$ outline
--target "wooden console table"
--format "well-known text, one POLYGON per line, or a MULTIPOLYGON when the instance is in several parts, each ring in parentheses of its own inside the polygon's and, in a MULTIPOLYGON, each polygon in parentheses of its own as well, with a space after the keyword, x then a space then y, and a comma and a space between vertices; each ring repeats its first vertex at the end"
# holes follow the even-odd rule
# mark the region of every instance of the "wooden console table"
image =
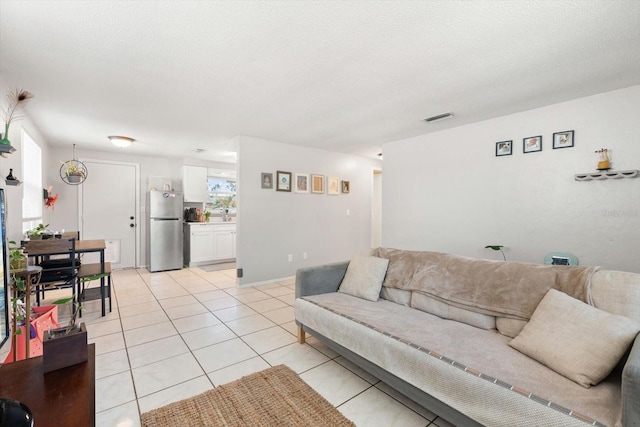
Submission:
POLYGON ((7 364, 0 365, 0 397, 8 398, 20 401, 29 407, 33 414, 35 425, 39 427, 80 426, 95 427, 95 344, 90 344, 88 350, 88 361, 44 374, 43 369, 42 357, 36 357, 7 364))

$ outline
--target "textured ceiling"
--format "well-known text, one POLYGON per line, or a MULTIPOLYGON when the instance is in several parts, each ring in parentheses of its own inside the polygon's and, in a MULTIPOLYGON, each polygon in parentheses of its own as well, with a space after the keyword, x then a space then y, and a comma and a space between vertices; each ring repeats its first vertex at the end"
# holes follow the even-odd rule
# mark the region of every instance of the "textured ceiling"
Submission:
POLYGON ((0 76, 8 87, 28 89, 36 96, 28 105, 28 113, 51 144, 108 151, 112 149, 106 137, 118 133, 138 140, 126 151, 137 154, 189 157, 228 161, 233 136, 249 135, 283 142, 373 157, 387 142, 640 83, 640 1, 397 1, 393 2, 351 1, 14 1, 0 0, 0 76), (421 119, 453 110, 456 118, 428 125, 421 119), (192 151, 198 147, 206 150, 199 155, 192 151))

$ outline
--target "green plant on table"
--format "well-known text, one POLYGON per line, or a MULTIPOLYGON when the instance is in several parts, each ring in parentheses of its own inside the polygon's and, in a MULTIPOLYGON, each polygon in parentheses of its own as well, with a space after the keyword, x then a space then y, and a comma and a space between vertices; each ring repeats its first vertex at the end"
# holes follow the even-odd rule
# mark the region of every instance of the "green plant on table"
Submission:
POLYGON ((71 316, 68 326, 66 327, 65 334, 66 335, 73 331, 77 329, 76 323, 79 311, 81 308, 80 304, 76 301, 75 294, 71 296, 57 300, 52 302, 52 304, 57 305, 63 305, 71 302, 70 306, 71 316))
POLYGON ((41 237, 47 230, 48 225, 50 224, 45 225, 41 223, 39 225, 32 229, 27 231, 27 235, 31 238, 37 237, 41 237))
POLYGON ((205 221, 208 222, 210 221, 210 219, 212 212, 208 210, 205 210, 203 214, 205 218, 205 221))

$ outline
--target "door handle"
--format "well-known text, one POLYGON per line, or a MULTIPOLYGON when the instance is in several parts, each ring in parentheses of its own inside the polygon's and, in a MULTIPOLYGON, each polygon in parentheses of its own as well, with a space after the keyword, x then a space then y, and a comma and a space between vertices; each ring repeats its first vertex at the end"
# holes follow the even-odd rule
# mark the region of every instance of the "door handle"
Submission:
POLYGON ((135 226, 132 222, 130 225, 131 228, 135 227, 135 226))
POLYGON ((130 216, 130 220, 134 220, 134 217, 132 216, 130 216))

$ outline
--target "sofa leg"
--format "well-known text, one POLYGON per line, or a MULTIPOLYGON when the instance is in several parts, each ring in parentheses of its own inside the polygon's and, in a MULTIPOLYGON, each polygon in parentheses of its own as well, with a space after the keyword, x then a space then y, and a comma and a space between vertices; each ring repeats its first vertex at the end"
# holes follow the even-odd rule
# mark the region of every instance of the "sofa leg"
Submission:
POLYGON ((306 340, 305 339, 305 332, 302 326, 298 326, 298 343, 300 344, 304 344, 306 340))

